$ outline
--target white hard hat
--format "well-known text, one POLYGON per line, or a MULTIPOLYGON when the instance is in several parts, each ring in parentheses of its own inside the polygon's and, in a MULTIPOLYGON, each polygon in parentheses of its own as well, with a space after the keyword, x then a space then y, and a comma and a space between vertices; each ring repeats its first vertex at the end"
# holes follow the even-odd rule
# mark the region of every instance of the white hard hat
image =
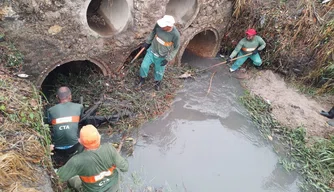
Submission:
POLYGON ((169 15, 165 15, 165 16, 157 21, 157 24, 161 27, 171 26, 170 27, 174 26, 175 22, 175 21, 174 17, 169 15))

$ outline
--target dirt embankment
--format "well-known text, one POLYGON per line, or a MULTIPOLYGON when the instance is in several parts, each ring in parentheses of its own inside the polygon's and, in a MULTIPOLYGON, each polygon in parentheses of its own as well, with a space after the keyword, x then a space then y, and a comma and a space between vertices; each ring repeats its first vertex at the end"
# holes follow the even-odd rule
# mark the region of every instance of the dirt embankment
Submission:
POLYGON ((42 116, 41 111, 42 107, 38 93, 30 82, 4 74, 0 67, 0 191, 52 191, 51 181, 49 174, 51 170, 51 166, 47 150, 48 143, 50 142, 49 131, 48 127, 42 123, 42 116))
POLYGON ((278 75, 273 73, 272 71, 267 70, 265 71, 261 71, 255 72, 250 79, 244 81, 243 83, 250 92, 262 97, 262 98, 272 105, 272 115, 283 125, 290 128, 305 127, 308 136, 328 137, 330 134, 334 134, 334 127, 329 126, 327 123, 328 119, 318 114, 322 110, 327 110, 331 108, 330 104, 324 104, 318 100, 321 98, 311 98, 301 93, 295 88, 285 83, 284 79, 278 75))

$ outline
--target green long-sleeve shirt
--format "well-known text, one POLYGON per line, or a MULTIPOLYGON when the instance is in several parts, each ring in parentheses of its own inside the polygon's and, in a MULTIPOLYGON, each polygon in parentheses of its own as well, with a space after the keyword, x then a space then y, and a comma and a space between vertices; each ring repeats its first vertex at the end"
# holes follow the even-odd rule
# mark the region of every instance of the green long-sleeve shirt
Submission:
POLYGON ((248 53, 254 51, 256 48, 261 51, 262 50, 265 48, 266 44, 264 40, 259 36, 256 35, 251 41, 250 41, 245 38, 242 39, 238 44, 232 53, 231 52, 230 58, 233 58, 238 54, 240 50, 242 50, 246 53, 248 53))
POLYGON ((88 177, 94 181, 92 182, 86 182, 80 177, 82 181, 83 189, 86 192, 103 192, 111 188, 119 188, 119 174, 118 170, 125 172, 128 170, 128 163, 116 150, 111 144, 102 144, 98 149, 94 150, 87 150, 72 157, 63 167, 59 168, 57 173, 62 181, 66 181, 73 177, 77 175, 81 176, 88 177), (117 168, 112 171, 109 171, 114 165, 117 168))
POLYGON ((151 48, 153 52, 157 54, 161 57, 165 57, 167 61, 169 61, 173 60, 177 53, 180 47, 180 34, 176 27, 173 27, 173 29, 171 32, 167 32, 162 29, 159 25, 156 24, 154 28, 148 37, 146 41, 146 43, 151 44, 151 48), (173 44, 168 46, 162 44, 164 44, 164 42, 171 43, 173 44))

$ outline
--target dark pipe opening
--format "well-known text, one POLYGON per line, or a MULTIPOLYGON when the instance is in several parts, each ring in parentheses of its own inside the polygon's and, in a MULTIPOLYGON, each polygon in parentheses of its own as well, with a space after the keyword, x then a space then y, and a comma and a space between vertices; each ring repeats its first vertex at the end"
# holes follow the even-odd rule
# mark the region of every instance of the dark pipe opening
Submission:
POLYGON ((143 51, 142 52, 131 64, 131 62, 141 50, 142 48, 140 47, 138 48, 137 48, 133 51, 131 53, 127 58, 124 63, 121 67, 120 69, 117 69, 118 75, 119 73, 121 78, 122 78, 129 73, 137 74, 142 61, 146 53, 146 49, 143 51))
POLYGON ((101 93, 104 88, 103 80, 104 78, 102 71, 97 65, 87 60, 82 61, 72 61, 61 65, 57 67, 52 71, 48 75, 43 82, 41 86, 42 91, 45 97, 49 101, 49 105, 52 106, 58 103, 56 96, 57 89, 62 86, 66 86, 70 88, 72 93, 72 99, 75 103, 80 101, 80 96, 83 96, 85 104, 89 105, 99 98, 101 93))
MULTIPOLYGON (((125 65, 129 65, 131 61, 135 58, 137 54, 141 51, 142 47, 140 47, 138 48, 131 52, 131 53, 128 57, 125 62, 125 65)), ((146 53, 146 48, 137 58, 134 62, 137 62, 143 59, 146 53)))
POLYGON ((187 62, 187 59, 189 55, 196 55, 200 57, 212 57, 213 52, 215 49, 217 45, 217 40, 216 36, 214 32, 210 30, 206 30, 199 33, 192 38, 188 44, 183 54, 181 59, 181 63, 183 63, 187 62))

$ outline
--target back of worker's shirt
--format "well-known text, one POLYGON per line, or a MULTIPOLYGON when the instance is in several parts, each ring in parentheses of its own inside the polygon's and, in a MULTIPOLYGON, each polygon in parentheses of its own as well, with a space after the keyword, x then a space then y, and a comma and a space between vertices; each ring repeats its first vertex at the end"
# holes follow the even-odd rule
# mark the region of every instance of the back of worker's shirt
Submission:
POLYGON ((61 180, 65 181, 76 175, 79 175, 82 181, 83 186, 83 190, 89 192, 103 192, 112 187, 116 190, 119 184, 119 174, 118 170, 124 171, 128 171, 128 162, 123 158, 119 154, 114 147, 110 144, 102 144, 98 149, 85 151, 72 157, 64 166, 59 169, 58 174, 61 180))
POLYGON ((83 112, 83 106, 80 104, 78 104, 70 102, 65 102, 67 103, 61 103, 54 106, 49 109, 48 108, 47 114, 48 120, 51 125, 53 130, 52 138, 56 148, 59 147, 70 146, 74 145, 79 142, 78 141, 78 124, 80 120, 80 118, 83 112))

